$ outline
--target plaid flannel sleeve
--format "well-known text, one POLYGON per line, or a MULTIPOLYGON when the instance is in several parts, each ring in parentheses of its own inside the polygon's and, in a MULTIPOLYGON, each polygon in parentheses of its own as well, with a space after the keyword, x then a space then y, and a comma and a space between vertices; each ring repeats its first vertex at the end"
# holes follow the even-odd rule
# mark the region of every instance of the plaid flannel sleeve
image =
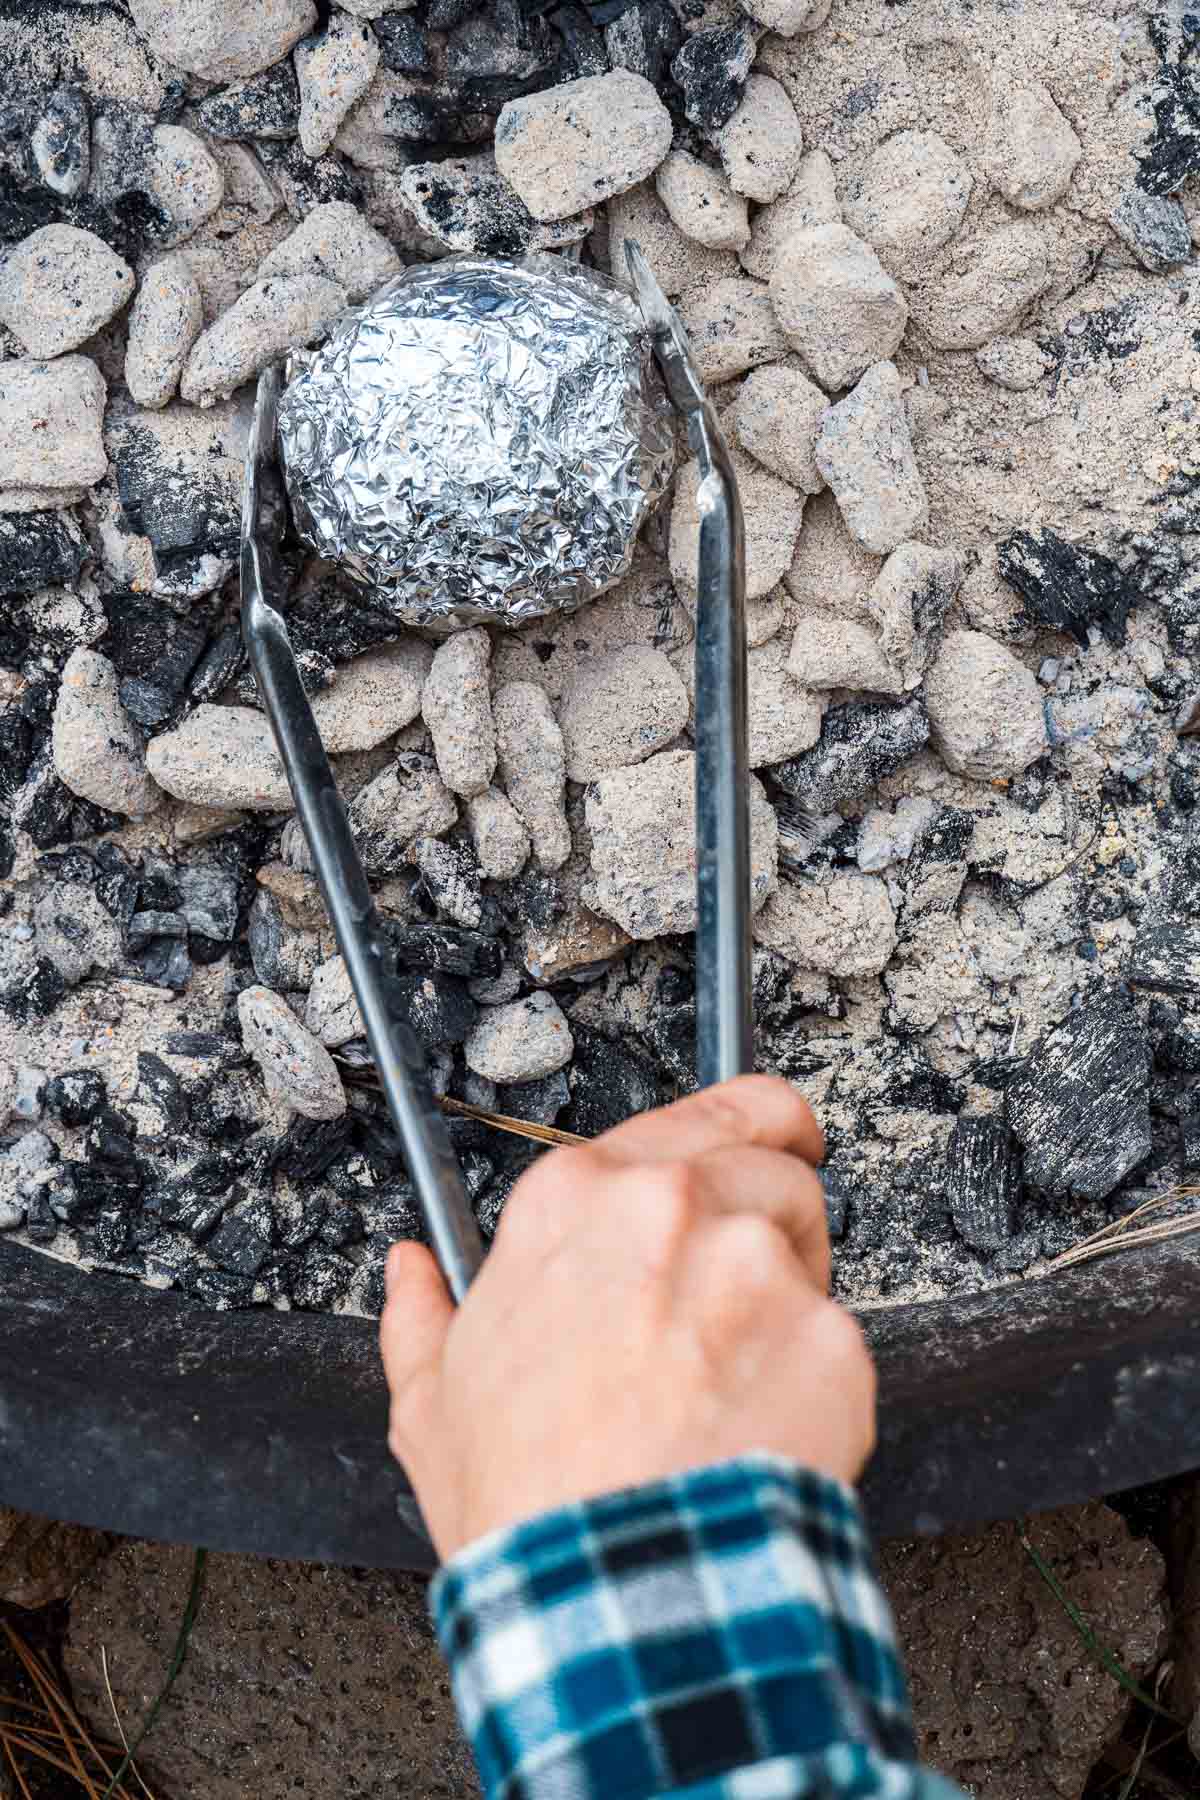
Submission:
POLYGON ((850 1489, 772 1456, 756 1454, 554 1511, 471 1545, 439 1572, 430 1594, 434 1618, 488 1800, 631 1800, 670 1792, 707 1800, 955 1800, 957 1790, 917 1766, 905 1680, 856 1501, 850 1489))

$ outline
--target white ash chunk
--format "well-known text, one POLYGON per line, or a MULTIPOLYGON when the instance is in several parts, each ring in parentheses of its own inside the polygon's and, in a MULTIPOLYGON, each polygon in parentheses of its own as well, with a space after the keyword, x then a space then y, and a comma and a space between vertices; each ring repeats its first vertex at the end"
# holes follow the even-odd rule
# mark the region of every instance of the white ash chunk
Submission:
POLYGON ((16 1070, 10 1062, 0 1059, 0 1128, 6 1124, 11 1116, 16 1089, 16 1070))
POLYGON ((656 190, 674 223, 689 237, 711 248, 735 250, 749 241, 750 231, 747 200, 735 192, 722 172, 682 149, 671 152, 659 166, 655 178, 656 190))
POLYGON ((692 289, 680 305, 680 313, 701 378, 710 385, 724 382, 763 363, 778 361, 789 349, 764 284, 743 276, 732 275, 692 289))
POLYGON ((29 147, 43 186, 64 198, 73 198, 87 190, 90 173, 90 122, 87 100, 78 88, 63 83, 46 97, 30 136, 29 147))
POLYGON ((332 201, 316 206, 259 264, 256 277, 259 282, 277 277, 319 276, 335 283, 352 303, 364 300, 387 280, 401 272, 403 264, 392 245, 347 201, 332 201))
POLYGON ((1039 758, 1046 748, 1046 728, 1042 695, 1034 675, 1008 649, 978 631, 956 630, 947 635, 925 679, 925 699, 934 743, 951 771, 985 782, 1014 777, 1039 758))
POLYGON ((753 0, 753 4, 747 7, 750 17, 782 37, 789 38, 803 32, 815 31, 827 20, 831 9, 831 0, 753 0))
POLYGON ((984 376, 1003 388, 1016 392, 1029 391, 1043 379, 1051 367, 1050 359, 1033 339, 1026 337, 998 338, 976 351, 975 362, 984 376))
POLYGON ((833 495, 827 489, 807 502, 804 526, 793 562, 784 579, 784 586, 797 603, 868 622, 862 596, 881 570, 881 559, 868 553, 849 533, 833 495))
POLYGON ((330 753, 369 749, 381 743, 414 720, 420 711, 422 690, 434 655, 430 644, 410 634, 358 656, 339 670, 332 685, 312 697, 312 711, 326 749, 330 753))
POLYGON ((493 699, 499 773, 507 795, 528 830, 534 855, 542 869, 552 872, 562 867, 571 854, 571 836, 565 809, 566 756, 563 735, 544 690, 532 682, 512 682, 499 689, 493 699))
POLYGON ((472 847, 463 840, 448 842, 432 837, 418 838, 413 847, 413 861, 420 873, 423 885, 440 915, 467 929, 478 929, 483 921, 483 899, 480 869, 472 847))
POLYGON ((238 995, 237 1007, 244 1047, 259 1065, 270 1096, 287 1104, 292 1110, 312 1119, 334 1119, 346 1111, 346 1099, 338 1070, 327 1050, 296 1016, 283 998, 262 985, 253 985, 238 995))
POLYGON ((890 138, 871 155, 842 198, 846 223, 873 247, 885 261, 905 271, 950 241, 961 226, 973 186, 967 169, 944 139, 932 131, 901 131, 890 138))
POLYGON ((786 193, 775 201, 762 207, 752 221, 750 242, 738 254, 747 273, 768 282, 781 248, 800 232, 819 226, 842 223, 842 212, 837 198, 835 170, 828 154, 820 149, 808 152, 800 158, 796 173, 786 193))
POLYGON ((119 968, 123 960, 120 927, 93 891, 79 885, 51 881, 38 890, 32 913, 38 953, 52 963, 69 986, 77 986, 95 969, 105 973, 119 968))
POLYGON ((135 25, 158 56, 180 68, 214 82, 234 82, 263 70, 283 58, 317 23, 317 11, 311 0, 255 0, 252 6, 241 0, 130 0, 135 25))
POLYGON ((9 328, 32 357, 52 358, 79 347, 122 309, 134 292, 135 278, 128 264, 94 233, 68 225, 52 224, 38 229, 15 245, 0 268, 0 322, 9 328))
POLYGON ((903 796, 893 809, 873 809, 865 815, 860 824, 855 853, 859 869, 864 873, 877 873, 895 864, 906 861, 935 818, 938 809, 933 801, 923 796, 903 796))
POLYGON ((641 762, 677 737, 688 721, 688 696, 683 684, 665 654, 648 646, 632 645, 581 662, 568 686, 559 709, 570 780, 588 783, 605 771, 641 762))
POLYGON ((754 921, 754 938, 799 966, 839 977, 878 975, 886 966, 897 944, 895 915, 885 882, 876 876, 841 872, 825 883, 783 880, 754 921))
POLYGON ((464 1057, 469 1069, 484 1078, 500 1084, 533 1080, 553 1074, 570 1062, 575 1048, 567 1019, 551 995, 540 991, 523 999, 486 1010, 464 1043, 464 1057))
POLYGON ((570 216, 630 188, 652 174, 672 146, 672 118, 649 80, 620 68, 609 73, 574 80, 506 104, 499 114, 495 134, 495 163, 536 219, 551 221, 570 216))
POLYGON ((892 355, 903 337, 909 310, 901 290, 881 264, 873 249, 844 225, 832 224, 804 230, 784 244, 775 261, 769 287, 771 303, 787 342, 797 350, 822 387, 831 390, 843 388, 858 379, 868 367, 892 355))
POLYGON ((320 276, 304 274, 255 282, 234 305, 199 337, 186 362, 179 386, 183 400, 206 407, 229 396, 287 349, 311 343, 346 306, 346 294, 340 285, 320 276))
POLYGON ((138 406, 157 409, 165 406, 177 390, 182 370, 204 323, 200 289, 189 264, 183 255, 168 255, 147 269, 130 313, 125 369, 126 384, 138 406))
POLYGON ((751 768, 766 767, 798 754, 814 745, 820 737, 824 706, 790 671, 784 641, 775 639, 748 652, 747 682, 748 758, 751 768))
POLYGON ((490 787, 467 801, 466 810, 467 821, 481 871, 487 879, 510 880, 519 875, 530 855, 531 845, 529 834, 508 797, 497 789, 490 787))
POLYGON ((829 404, 828 397, 799 370, 776 363, 750 372, 742 383, 730 414, 733 432, 739 445, 773 474, 808 496, 820 492, 826 483, 816 465, 814 451, 821 420, 829 404))
POLYGON ((365 1027, 344 959, 338 954, 319 964, 314 973, 306 1004, 305 1023, 308 1030, 329 1050, 365 1034, 365 1027))
POLYGON ((301 104, 298 136, 305 155, 311 159, 320 158, 330 147, 345 116, 370 85, 380 64, 380 43, 368 24, 335 10, 325 33, 298 42, 294 54, 301 104))
POLYGON ((434 752, 442 780, 451 791, 466 798, 484 791, 490 784, 496 768, 496 734, 489 691, 490 638, 481 626, 458 632, 437 647, 423 688, 421 713, 433 739, 434 752))
POLYGON ((750 73, 736 111, 717 134, 716 143, 733 191, 759 203, 770 203, 782 195, 796 175, 803 149, 801 128, 794 108, 783 86, 770 75, 750 73))
POLYGON ((691 291, 738 273, 738 259, 732 252, 711 250, 689 238, 675 225, 659 199, 652 183, 646 182, 610 199, 606 208, 608 229, 610 271, 620 282, 628 279, 625 244, 630 238, 639 244, 655 277, 669 300, 676 301, 691 291))
MULTIPOLYGON (((646 940, 668 933, 693 931, 696 925, 695 758, 689 751, 662 752, 636 767, 606 773, 589 791, 584 804, 591 838, 591 864, 594 880, 582 893, 586 906, 614 920, 634 939, 646 940)), ((777 864, 777 828, 774 813, 757 778, 750 777, 751 907, 760 908, 774 884, 777 864)))
POLYGON ((157 783, 176 798, 202 805, 271 811, 291 808, 291 793, 266 716, 251 707, 199 704, 180 726, 153 739, 147 749, 146 764, 157 783))
POLYGON ((70 791, 100 807, 131 816, 141 816, 154 810, 162 798, 147 774, 146 754, 142 736, 120 703, 116 671, 109 659, 90 649, 77 648, 65 664, 55 707, 52 730, 52 749, 56 774, 70 791))
POLYGON ((935 637, 963 580, 966 565, 954 551, 936 549, 911 540, 900 544, 890 555, 865 596, 864 609, 867 620, 878 629, 884 655, 900 673, 902 691, 915 690, 923 677, 935 637))
POLYGON ((868 369, 851 393, 825 413, 815 451, 816 463, 833 493, 849 531, 867 550, 884 555, 923 526, 928 516, 926 495, 914 456, 898 371, 892 362, 878 362, 868 369))
POLYGON ((96 364, 88 356, 68 355, 49 363, 23 359, 0 363, 0 488, 37 487, 49 490, 72 490, 101 481, 109 468, 101 435, 107 386, 96 364))
POLYGON ((789 672, 799 684, 818 691, 839 688, 894 694, 903 690, 899 672, 889 664, 877 636, 862 624, 815 609, 803 612, 797 621, 788 662, 789 672))
POLYGON ((760 600, 747 601, 745 607, 747 643, 748 649, 753 649, 769 641, 782 627, 786 613, 784 592, 781 587, 760 600))
POLYGON ((992 183, 1009 203, 1024 211, 1038 211, 1053 204, 1064 195, 1082 153, 1082 143, 1042 82, 1022 80, 1013 70, 998 67, 992 83, 992 111, 987 169, 992 183))
MULTIPOLYGON (((805 496, 733 444, 729 453, 736 473, 745 522, 746 595, 750 599, 761 598, 777 587, 792 563, 803 520, 805 496)), ((698 584, 700 522, 699 496, 700 476, 697 462, 686 463, 677 479, 671 515, 669 561, 673 579, 683 593, 694 598, 698 584)))
POLYGON ((220 165, 197 134, 181 126, 162 125, 155 127, 148 171, 149 190, 173 223, 167 242, 176 245, 195 234, 202 223, 218 210, 224 195, 224 179, 220 165))
POLYGON ((433 769, 417 758, 403 758, 362 787, 349 807, 349 822, 367 873, 375 877, 398 872, 411 864, 413 846, 423 838, 434 839, 457 823, 458 806, 433 769))
POLYGON ((502 251, 507 255, 539 249, 559 249, 583 239, 592 231, 596 217, 591 208, 562 221, 542 222, 535 219, 511 185, 497 171, 490 151, 470 157, 412 164, 401 173, 398 187, 419 228, 444 248, 459 253, 486 254, 502 251))
POLYGON ((275 218, 282 208, 283 201, 259 157, 248 145, 212 138, 207 146, 220 168, 225 186, 225 200, 229 205, 247 208, 257 224, 263 225, 275 218))
POLYGON ((1017 222, 998 230, 976 247, 971 267, 962 275, 934 285, 915 310, 916 320, 936 349, 975 349, 1012 327, 1047 286, 1050 276, 1047 253, 1040 230, 1029 222, 1017 222))

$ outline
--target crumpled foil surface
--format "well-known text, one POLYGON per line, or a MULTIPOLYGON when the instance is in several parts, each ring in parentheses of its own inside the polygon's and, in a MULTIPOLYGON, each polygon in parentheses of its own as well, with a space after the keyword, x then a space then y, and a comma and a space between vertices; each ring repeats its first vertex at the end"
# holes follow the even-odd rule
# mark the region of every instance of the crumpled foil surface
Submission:
POLYGON ((585 603, 615 583, 628 568, 639 529, 667 485, 674 457, 674 423, 636 303, 612 283, 570 263, 536 253, 515 262, 460 256, 411 269, 338 321, 324 345, 291 357, 278 414, 280 455, 296 529, 313 551, 344 566, 381 606, 406 623, 441 633, 479 622, 514 626, 585 603))

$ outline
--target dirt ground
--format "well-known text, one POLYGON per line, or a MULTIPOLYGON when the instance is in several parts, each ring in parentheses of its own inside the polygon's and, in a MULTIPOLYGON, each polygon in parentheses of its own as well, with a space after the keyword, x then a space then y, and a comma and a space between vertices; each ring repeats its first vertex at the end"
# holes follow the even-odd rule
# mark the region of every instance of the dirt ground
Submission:
MULTIPOLYGON (((107 1536, 0 1510, 0 1738, 28 1725, 37 1699, 15 1645, 42 1653, 92 1736, 113 1743, 121 1726, 136 1738, 165 1686, 191 1594, 196 1596, 184 1660, 139 1754, 137 1764, 155 1800, 286 1800, 308 1793, 460 1800, 479 1792, 428 1618, 423 1580, 395 1572, 305 1565, 212 1552, 198 1570, 195 1550, 107 1536)), ((1191 1477, 1126 1496, 992 1527, 975 1535, 884 1544, 879 1560, 908 1664, 922 1756, 985 1800, 1196 1800, 1200 1766, 1187 1747, 1186 1727, 1200 1707, 1200 1477, 1191 1477), (1134 1686, 1157 1699, 1161 1717, 1138 1702, 1134 1686)), ((18 1750, 23 1789, 0 1752, 0 1799, 65 1800, 86 1791, 77 1780, 18 1750)))

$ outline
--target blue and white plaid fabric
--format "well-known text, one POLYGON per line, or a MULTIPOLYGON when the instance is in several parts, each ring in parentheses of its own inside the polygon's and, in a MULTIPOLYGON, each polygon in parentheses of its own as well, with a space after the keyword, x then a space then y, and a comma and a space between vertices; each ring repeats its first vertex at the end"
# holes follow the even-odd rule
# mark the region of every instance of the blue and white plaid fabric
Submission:
POLYGON ((757 1454, 561 1509, 473 1543, 440 1572, 430 1593, 434 1618, 488 1800, 627 1800, 673 1792, 701 1800, 955 1800, 958 1791, 916 1765, 908 1700, 887 1604, 875 1578, 865 1531, 852 1490, 775 1457, 757 1454))

